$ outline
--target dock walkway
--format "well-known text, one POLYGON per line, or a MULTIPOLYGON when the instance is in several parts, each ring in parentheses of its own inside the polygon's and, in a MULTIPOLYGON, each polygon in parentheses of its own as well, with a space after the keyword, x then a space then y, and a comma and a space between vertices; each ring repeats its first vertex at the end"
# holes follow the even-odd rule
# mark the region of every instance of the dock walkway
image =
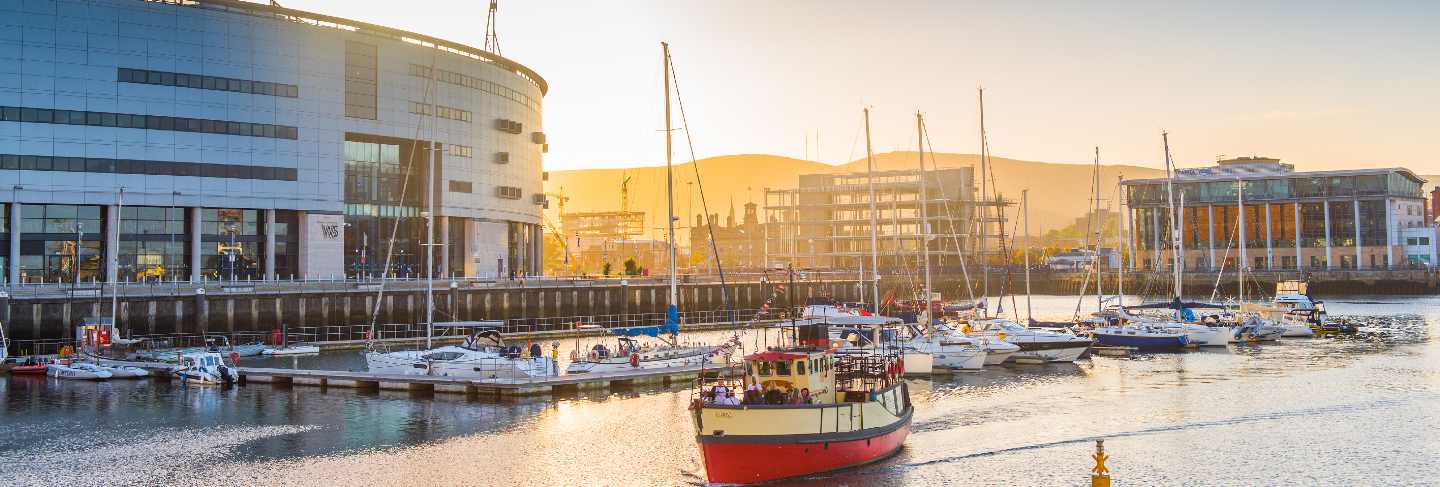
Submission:
MULTIPOLYGON (((366 389, 459 394, 496 397, 548 395, 586 390, 600 390, 638 385, 668 385, 693 379, 700 374, 703 367, 696 365, 662 370, 639 369, 602 373, 563 375, 522 379, 495 379, 414 375, 379 374, 367 372, 239 367, 241 384, 264 383, 366 389)), ((706 366, 705 371, 731 371, 735 369, 706 366)))

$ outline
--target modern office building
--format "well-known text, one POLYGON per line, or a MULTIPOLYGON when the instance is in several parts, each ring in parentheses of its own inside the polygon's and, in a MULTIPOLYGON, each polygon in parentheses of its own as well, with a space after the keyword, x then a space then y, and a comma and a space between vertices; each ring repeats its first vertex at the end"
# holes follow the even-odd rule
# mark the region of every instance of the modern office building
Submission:
POLYGON ((1 275, 8 281, 175 280, 327 278, 383 273, 424 274, 426 188, 434 185, 437 271, 457 275, 534 274, 540 272, 541 157, 546 148, 540 113, 547 84, 535 71, 496 54, 416 33, 262 3, 227 0, 58 0, 0 2, 0 252, 1 275))
MULTIPOLYGON (((1390 168, 1300 172, 1274 158, 1246 157, 1219 161, 1218 166, 1177 170, 1174 179, 1174 200, 1180 206, 1180 253, 1184 269, 1204 271, 1235 269, 1238 260, 1254 270, 1314 270, 1398 268, 1408 266, 1406 247, 1410 229, 1433 229, 1426 219, 1423 179, 1406 168, 1390 168), (1239 190, 1243 186, 1243 218, 1239 190)), ((1133 248, 1139 269, 1172 269, 1171 217, 1166 179, 1125 180, 1133 248)))
MULTIPOLYGON (((857 269, 870 266, 871 245, 870 176, 863 173, 800 175, 797 189, 765 189, 765 250, 767 265, 792 264, 798 268, 857 269)), ((921 188, 919 170, 878 171, 873 174, 876 197, 876 224, 880 269, 914 269, 921 264, 921 188)), ((976 209, 973 169, 968 167, 927 171, 926 205, 931 237, 929 248, 933 267, 960 266, 959 258, 976 245, 976 209)), ((1003 216, 997 218, 993 209, 990 221, 1000 221, 994 228, 1003 228, 1003 216)))

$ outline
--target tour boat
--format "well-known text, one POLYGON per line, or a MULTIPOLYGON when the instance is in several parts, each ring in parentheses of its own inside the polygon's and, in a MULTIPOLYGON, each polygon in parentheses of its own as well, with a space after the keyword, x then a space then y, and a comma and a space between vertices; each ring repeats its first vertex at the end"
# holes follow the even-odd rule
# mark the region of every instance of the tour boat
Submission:
MULTIPOLYGON (((704 378, 697 380, 697 396, 690 407, 708 482, 714 483, 749 484, 799 477, 867 464, 886 458, 900 450, 910 431, 913 410, 906 383, 902 379, 904 362, 895 347, 890 354, 837 354, 821 340, 752 354, 744 358, 745 369, 742 379, 704 378)), ((812 335, 824 338, 829 332, 819 330, 812 335)), ((824 324, 812 324, 804 328, 823 328, 824 324)))
POLYGON ((239 378, 238 372, 235 368, 224 363, 223 357, 219 353, 209 352, 198 352, 181 355, 179 362, 180 369, 175 372, 176 376, 187 383, 206 385, 226 385, 238 382, 239 378))
POLYGON ((469 377, 487 379, 520 379, 555 375, 555 362, 547 357, 525 357, 519 347, 506 347, 498 332, 492 329, 479 331, 468 336, 462 345, 444 346, 432 349, 385 352, 371 349, 364 354, 369 372, 382 374, 405 375, 429 375, 447 377, 469 377))
POLYGON ((54 378, 74 380, 101 380, 111 378, 113 374, 111 372, 92 367, 91 364, 72 364, 68 360, 53 362, 47 365, 47 375, 54 378))
POLYGON ((567 374, 600 373, 640 369, 655 371, 668 368, 679 369, 704 365, 727 366, 737 344, 733 339, 717 346, 698 344, 682 344, 677 340, 680 331, 678 308, 670 305, 663 325, 615 328, 608 329, 607 332, 618 337, 618 348, 612 351, 603 344, 597 344, 585 355, 580 355, 580 350, 572 351, 571 362, 566 370, 567 374), (636 337, 647 336, 660 340, 660 344, 641 344, 636 337))
POLYGON ((1093 340, 1067 333, 1030 328, 1010 320, 1002 319, 971 320, 972 334, 995 338, 1018 346, 1019 350, 1010 356, 1011 360, 1031 359, 1049 362, 1075 362, 1092 346, 1093 340))

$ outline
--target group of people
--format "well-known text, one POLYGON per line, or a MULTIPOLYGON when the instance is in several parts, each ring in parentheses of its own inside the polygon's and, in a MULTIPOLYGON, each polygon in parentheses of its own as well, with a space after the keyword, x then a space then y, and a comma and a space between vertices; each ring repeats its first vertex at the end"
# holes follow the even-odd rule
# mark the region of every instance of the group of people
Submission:
POLYGON ((736 397, 735 392, 725 385, 717 385, 702 395, 704 400, 708 404, 723 406, 756 405, 789 405, 812 404, 814 400, 808 388, 796 389, 792 388, 787 391, 776 388, 762 389, 760 385, 751 383, 745 390, 742 397, 736 397))

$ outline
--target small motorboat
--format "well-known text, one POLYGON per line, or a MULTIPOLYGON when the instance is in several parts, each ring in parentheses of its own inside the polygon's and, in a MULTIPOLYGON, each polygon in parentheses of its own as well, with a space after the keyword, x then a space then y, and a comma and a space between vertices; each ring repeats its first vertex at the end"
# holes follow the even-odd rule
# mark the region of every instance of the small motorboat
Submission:
POLYGON ((320 347, 313 345, 296 344, 278 348, 266 348, 260 353, 265 356, 283 356, 306 355, 311 355, 320 353, 320 347))
POLYGON ((23 358, 17 357, 8 358, 9 372, 12 375, 45 375, 47 372, 47 366, 50 361, 48 358, 36 357, 27 357, 23 358))
POLYGON ((117 379, 144 378, 150 376, 150 372, 143 368, 125 365, 108 365, 101 363, 97 364, 89 363, 77 364, 74 366, 79 367, 83 366, 97 371, 102 370, 112 373, 112 378, 117 379))
POLYGON ((180 361, 181 369, 175 372, 177 376, 187 383, 206 385, 226 385, 238 382, 239 378, 238 372, 235 368, 225 364, 220 354, 212 352, 200 352, 183 355, 180 361))
POLYGON ((63 362, 54 362, 47 365, 47 376, 55 378, 73 380, 102 380, 111 378, 114 375, 109 371, 100 369, 88 363, 74 364, 63 362))

